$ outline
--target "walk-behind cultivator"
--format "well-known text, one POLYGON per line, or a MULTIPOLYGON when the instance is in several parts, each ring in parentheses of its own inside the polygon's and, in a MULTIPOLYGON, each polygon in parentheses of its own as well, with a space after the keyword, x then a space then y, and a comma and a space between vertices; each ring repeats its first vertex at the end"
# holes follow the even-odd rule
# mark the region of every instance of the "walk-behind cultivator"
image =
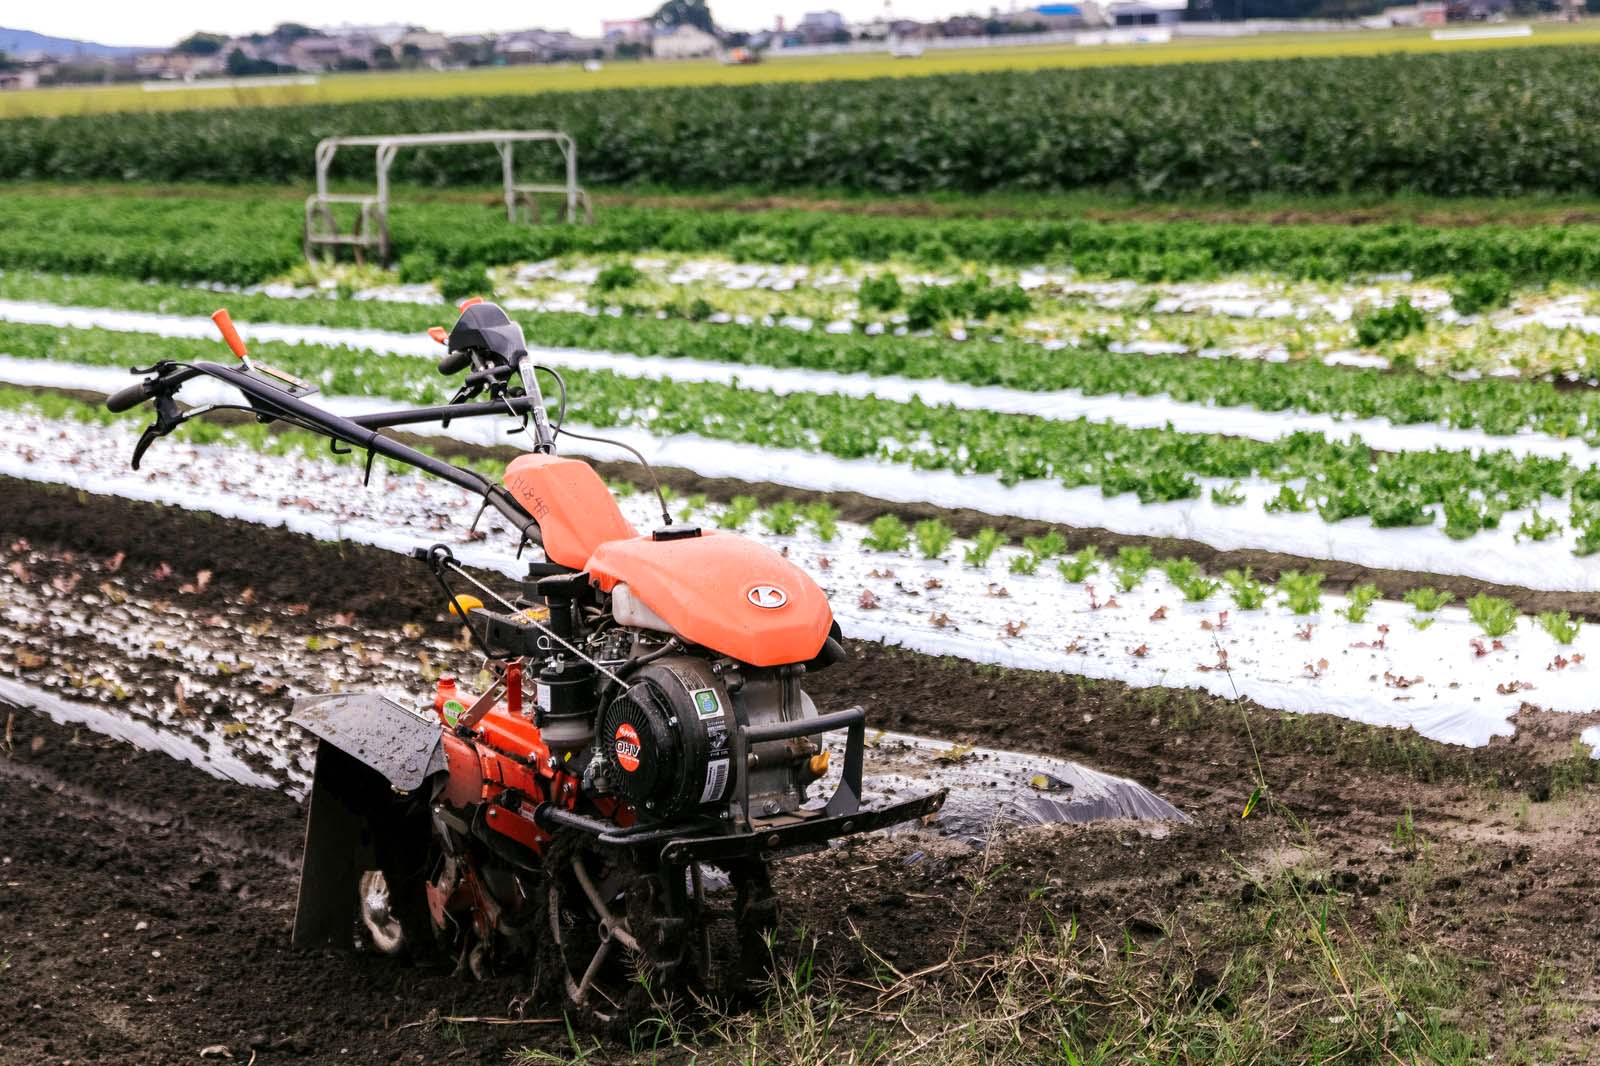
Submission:
POLYGON ((496 592, 465 571, 442 543, 414 550, 470 633, 493 683, 474 694, 441 679, 431 715, 373 694, 343 693, 302 699, 293 719, 319 741, 294 932, 296 946, 367 944, 379 950, 484 971, 526 967, 534 995, 560 1001, 593 1025, 623 1030, 669 1002, 738 992, 767 960, 778 911, 767 869, 773 858, 936 812, 945 799, 942 790, 878 807, 863 804, 864 711, 820 712, 802 688, 806 675, 845 658, 824 591, 782 556, 751 540, 673 522, 663 502, 661 527, 641 534, 622 516, 604 483, 586 463, 556 455, 567 399, 561 374, 532 363, 520 328, 495 304, 468 300, 453 329, 430 331, 446 347, 440 373, 466 376, 449 405, 342 417, 310 402, 314 387, 252 360, 224 310, 214 316, 239 364, 160 362, 107 402, 117 412, 153 400, 156 418, 134 450, 135 468, 152 442, 191 418, 219 407, 326 435, 336 449, 357 448, 399 461, 462 487, 502 514, 542 556, 516 591, 496 592), (499 483, 384 437, 387 428, 484 416, 516 419, 531 445, 499 483), (179 387, 200 376, 238 388, 244 403, 180 408, 179 387), (548 373, 562 395, 552 424, 535 372, 548 373), (825 799, 815 787, 824 776, 839 783, 825 799))

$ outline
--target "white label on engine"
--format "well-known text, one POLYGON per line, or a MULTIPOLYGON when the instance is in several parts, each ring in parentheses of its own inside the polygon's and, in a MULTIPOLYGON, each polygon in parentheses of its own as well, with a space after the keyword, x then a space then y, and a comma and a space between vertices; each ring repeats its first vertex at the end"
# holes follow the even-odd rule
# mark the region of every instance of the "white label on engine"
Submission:
POLYGON ((726 758, 710 760, 707 767, 706 783, 701 796, 700 803, 707 803, 720 799, 727 785, 730 764, 730 760, 726 758))
POLYGON ((547 714, 551 709, 551 689, 549 685, 544 683, 536 683, 536 690, 535 699, 536 705, 543 709, 547 714))

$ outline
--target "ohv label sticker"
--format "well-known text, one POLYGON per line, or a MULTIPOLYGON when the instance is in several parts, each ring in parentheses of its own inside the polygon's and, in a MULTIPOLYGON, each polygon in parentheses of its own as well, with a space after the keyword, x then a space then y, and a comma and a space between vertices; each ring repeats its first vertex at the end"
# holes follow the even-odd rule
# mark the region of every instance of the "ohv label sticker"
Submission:
POLYGON ((641 749, 638 735, 634 727, 628 723, 621 723, 615 732, 615 752, 619 765, 628 773, 636 772, 640 764, 639 756, 641 749))

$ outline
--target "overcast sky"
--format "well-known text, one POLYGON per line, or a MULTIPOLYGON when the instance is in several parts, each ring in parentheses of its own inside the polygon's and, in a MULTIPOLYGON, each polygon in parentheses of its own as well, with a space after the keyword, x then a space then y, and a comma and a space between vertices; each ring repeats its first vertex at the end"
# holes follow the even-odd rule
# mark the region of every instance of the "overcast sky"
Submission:
MULTIPOLYGON (((580 35, 599 34, 601 20, 646 16, 660 0, 587 0, 578 4, 548 0, 461 0, 443 5, 434 0, 273 0, 259 4, 219 4, 212 0, 159 0, 155 3, 131 3, 126 0, 67 0, 41 7, 7 4, 0 11, 0 25, 115 45, 169 45, 195 29, 237 34, 266 30, 277 22, 292 21, 315 25, 350 23, 413 23, 452 33, 511 30, 538 27, 569 30, 580 35)), ((733 29, 750 30, 770 26, 779 14, 792 26, 807 10, 834 9, 854 20, 883 14, 884 0, 709 0, 718 24, 733 29)), ((970 0, 893 0, 894 15, 925 19, 970 12, 986 13, 995 3, 970 0)))

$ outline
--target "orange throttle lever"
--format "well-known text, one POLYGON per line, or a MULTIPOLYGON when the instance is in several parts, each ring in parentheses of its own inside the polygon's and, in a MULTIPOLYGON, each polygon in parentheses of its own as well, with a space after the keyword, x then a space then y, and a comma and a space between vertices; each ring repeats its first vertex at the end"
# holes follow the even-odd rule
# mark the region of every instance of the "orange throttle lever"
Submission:
POLYGON ((449 335, 448 331, 443 326, 433 326, 428 329, 427 334, 430 338, 441 345, 447 344, 449 335))
POLYGON ((242 361, 248 365, 248 355, 246 346, 226 309, 218 309, 211 317, 221 333, 223 339, 232 352, 242 361))

